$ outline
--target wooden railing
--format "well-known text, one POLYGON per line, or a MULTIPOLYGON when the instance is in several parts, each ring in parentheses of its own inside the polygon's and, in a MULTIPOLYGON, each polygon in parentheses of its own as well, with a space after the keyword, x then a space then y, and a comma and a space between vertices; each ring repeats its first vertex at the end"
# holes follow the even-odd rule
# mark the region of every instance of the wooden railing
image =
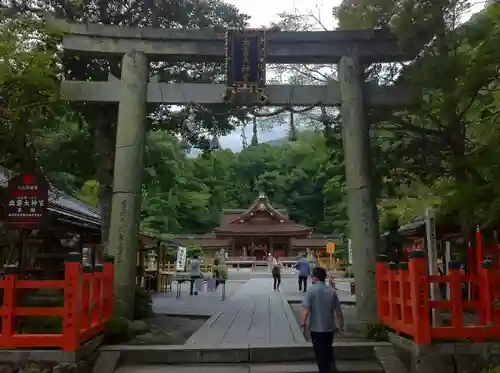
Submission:
POLYGON ((500 274, 490 259, 485 259, 482 264, 477 275, 471 275, 464 273, 460 270, 460 263, 454 262, 449 263, 449 274, 437 276, 428 275, 426 252, 419 250, 415 250, 410 253, 409 263, 387 263, 387 257, 379 256, 377 261, 376 274, 378 298, 378 313, 381 323, 399 333, 412 337, 415 343, 421 345, 431 344, 435 340, 445 340, 468 339, 478 342, 500 338, 500 308, 498 302, 500 295, 500 274), (439 286, 439 284, 445 285, 449 292, 448 296, 430 300, 430 286, 439 286), (450 317, 450 322, 432 326, 431 312, 437 312, 442 316, 441 312, 447 310, 450 317), (463 296, 463 284, 476 286, 478 290, 478 298, 468 299, 463 296), (476 316, 475 320, 467 320, 472 318, 476 316))
POLYGON ((19 279, 18 275, 19 271, 17 266, 7 266, 0 281, 0 287, 3 291, 3 304, 0 310, 2 319, 0 337, 0 348, 59 348, 65 351, 75 351, 85 342, 103 332, 106 322, 112 317, 114 267, 112 257, 107 257, 103 265, 97 265, 93 268, 82 266, 80 253, 70 253, 65 261, 65 269, 64 280, 41 280, 19 279), (60 289, 63 293, 63 305, 59 307, 25 307, 16 305, 20 295, 27 289, 60 289), (33 334, 19 333, 16 327, 16 319, 23 316, 58 317, 62 320, 62 329, 60 333, 48 334, 33 334))

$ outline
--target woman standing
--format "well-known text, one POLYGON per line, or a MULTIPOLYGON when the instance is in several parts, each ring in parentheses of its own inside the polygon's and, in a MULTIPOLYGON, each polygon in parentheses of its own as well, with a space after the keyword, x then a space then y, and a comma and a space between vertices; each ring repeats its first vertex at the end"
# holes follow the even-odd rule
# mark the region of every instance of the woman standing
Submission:
POLYGON ((281 282, 281 262, 277 256, 273 258, 272 263, 272 267, 273 287, 274 291, 279 291, 279 289, 281 282))

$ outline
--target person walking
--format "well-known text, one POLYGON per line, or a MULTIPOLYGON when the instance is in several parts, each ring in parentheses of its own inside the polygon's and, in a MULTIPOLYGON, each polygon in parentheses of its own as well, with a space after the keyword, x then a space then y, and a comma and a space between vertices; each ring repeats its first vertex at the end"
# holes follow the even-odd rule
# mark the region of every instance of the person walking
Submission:
POLYGON ((194 288, 195 282, 196 280, 201 278, 201 264, 199 258, 198 260, 198 255, 194 255, 193 259, 191 261, 190 265, 191 269, 190 286, 190 295, 198 295, 197 291, 195 290, 194 292, 194 288))
POLYGON ((213 279, 215 279, 215 289, 216 291, 220 283, 221 277, 221 273, 219 265, 220 265, 220 262, 218 258, 216 258, 213 263, 212 271, 213 273, 213 279))
POLYGON ((272 273, 273 263, 275 258, 273 257, 271 253, 269 253, 267 258, 268 266, 268 271, 272 273))
POLYGON ((281 282, 281 262, 277 256, 273 258, 272 264, 272 268, 273 286, 274 291, 279 291, 280 286, 281 282))
POLYGON ((310 262, 307 258, 305 253, 295 265, 295 269, 298 270, 298 282, 299 292, 301 292, 303 288, 305 293, 306 291, 307 293, 307 288, 308 278, 310 274, 310 262))
POLYGON ((315 267, 312 271, 311 278, 313 283, 309 290, 305 295, 302 305, 301 328, 309 331, 319 371, 319 373, 325 373, 338 372, 334 360, 333 345, 334 336, 336 332, 343 332, 344 326, 344 319, 339 299, 335 290, 325 284, 327 273, 325 269, 321 267, 315 267), (335 326, 335 315, 338 321, 338 327, 335 326))

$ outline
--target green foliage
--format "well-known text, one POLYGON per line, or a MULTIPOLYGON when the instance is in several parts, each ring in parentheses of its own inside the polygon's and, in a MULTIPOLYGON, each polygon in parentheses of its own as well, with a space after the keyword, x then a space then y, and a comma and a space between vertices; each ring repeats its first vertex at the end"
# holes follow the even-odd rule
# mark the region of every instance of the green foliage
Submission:
POLYGON ((497 367, 492 367, 483 369, 481 372, 482 373, 500 373, 500 366, 495 366, 497 367))
MULTIPOLYGON (((403 64, 373 64, 366 69, 367 80, 385 84, 407 84, 419 98, 419 104, 393 111, 371 109, 368 114, 373 127, 372 140, 374 175, 382 228, 387 228, 395 218, 402 224, 423 213, 427 206, 438 206, 443 215, 453 215, 461 224, 491 226, 500 223, 500 193, 496 183, 500 176, 500 104, 498 68, 500 64, 500 4, 492 5, 471 23, 459 25, 453 17, 467 6, 467 1, 419 1, 417 5, 411 0, 359 0, 356 7, 344 4, 333 10, 343 28, 389 27, 398 35, 404 48, 410 49, 434 38, 414 61, 403 64)), ((292 219, 326 233, 336 232, 348 234, 346 188, 340 121, 335 110, 327 114, 328 120, 296 117, 293 123, 320 123, 322 132, 306 131, 276 146, 255 143, 239 153, 223 150, 207 152, 193 160, 186 156, 185 140, 207 151, 209 134, 223 135, 234 129, 236 123, 228 105, 221 104, 198 111, 191 126, 186 126, 186 108, 175 112, 166 107, 150 107, 142 191, 143 197, 141 230, 155 234, 204 233, 218 225, 221 208, 247 208, 262 190, 278 208, 286 208, 292 219)), ((106 80, 109 73, 119 76, 119 63, 83 57, 76 59, 59 53, 56 43, 62 35, 24 16, 0 24, 0 166, 33 168, 35 158, 50 175, 55 185, 72 193, 92 206, 105 205, 103 190, 109 189, 113 157, 112 151, 116 109, 110 106, 70 106, 58 99, 61 72, 69 79, 106 80), (100 146, 103 138, 107 139, 106 146, 100 146)), ((73 21, 123 25, 197 27, 242 26, 247 19, 234 8, 219 1, 187 5, 181 11, 172 2, 160 1, 152 10, 117 2, 82 3, 57 0, 39 5, 73 21)), ((203 68, 209 70, 209 81, 219 81, 223 67, 215 64, 193 64, 188 72, 184 65, 158 64, 151 69, 163 81, 200 81, 203 68)), ((294 74, 290 81, 299 82, 334 78, 313 72, 294 74)), ((289 15, 280 25, 287 29, 308 28, 307 22, 289 15)), ((264 125, 287 122, 281 117, 263 120, 264 125)))
POLYGON ((194 258, 196 255, 198 258, 202 258, 204 254, 203 250, 201 247, 197 246, 187 247, 187 257, 190 258, 194 258))
MULTIPOLYGON (((218 225, 220 211, 224 208, 246 208, 254 201, 259 192, 265 192, 274 205, 288 210, 292 219, 313 227, 321 232, 330 233, 334 231, 345 232, 347 222, 343 183, 343 164, 334 164, 341 155, 336 148, 335 156, 331 155, 322 136, 317 134, 300 137, 297 142, 290 143, 286 142, 279 146, 261 144, 247 148, 238 154, 224 149, 192 159, 187 158, 180 148, 179 143, 165 132, 156 132, 149 135, 146 156, 146 171, 143 192, 142 230, 154 233, 206 233, 218 225)), ((188 257, 195 252, 202 256, 201 250, 188 244, 188 257)), ((176 254, 174 249, 171 253, 173 259, 176 254)))
POLYGON ((60 120, 62 104, 58 99, 59 85, 60 61, 56 52, 56 41, 59 35, 39 22, 23 17, 7 20, 0 24, 0 164, 11 169, 38 170, 35 160, 36 149, 33 142, 40 132, 50 131, 55 129, 60 120))
POLYGON ((132 340, 135 336, 131 329, 131 321, 123 317, 116 317, 111 319, 110 319, 105 327, 104 336, 104 343, 109 344, 114 344, 126 342, 132 340))
POLYGON ((368 324, 366 327, 365 337, 370 340, 379 341, 388 341, 389 338, 387 329, 384 325, 377 323, 375 324, 368 324))
POLYGON ((397 217, 402 224, 423 213, 427 206, 438 206, 443 215, 452 216, 456 223, 464 227, 473 225, 494 226, 500 222, 498 218, 499 196, 494 181, 497 176, 496 160, 498 149, 499 118, 500 109, 498 92, 500 53, 497 47, 500 37, 500 4, 493 4, 466 24, 460 24, 461 15, 473 2, 463 0, 453 1, 421 1, 416 4, 412 1, 388 0, 358 0, 356 7, 345 3, 334 10, 343 28, 388 27, 400 37, 403 48, 410 50, 427 45, 414 61, 399 68, 379 64, 370 66, 366 71, 367 78, 384 84, 396 82, 409 85, 418 98, 419 104, 389 113, 374 109, 369 113, 374 127, 374 150, 376 157, 375 167, 380 171, 381 188, 378 192, 380 197, 381 222, 383 226, 393 217, 397 217))
POLYGON ((84 184, 80 191, 76 193, 76 197, 89 205, 93 207, 99 207, 99 182, 96 180, 87 180, 84 184))
POLYGON ((134 315, 134 320, 143 320, 151 317, 153 314, 152 303, 153 305, 151 294, 143 289, 142 287, 136 286, 135 292, 134 315))

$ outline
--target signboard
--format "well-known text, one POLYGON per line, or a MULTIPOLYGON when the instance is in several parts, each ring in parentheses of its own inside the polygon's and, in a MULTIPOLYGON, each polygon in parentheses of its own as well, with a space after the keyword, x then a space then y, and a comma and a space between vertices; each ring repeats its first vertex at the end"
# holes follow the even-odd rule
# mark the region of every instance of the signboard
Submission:
POLYGON ((266 63, 265 64, 266 52, 266 37, 265 30, 253 29, 246 29, 242 30, 236 29, 229 29, 226 35, 226 86, 231 87, 247 89, 264 87, 265 83, 266 63))
POLYGON ((9 180, 6 196, 5 207, 5 219, 7 224, 14 229, 38 229, 42 223, 45 215, 48 204, 48 200, 49 186, 46 180, 42 177, 38 177, 32 174, 23 174, 9 180))
POLYGON ((336 249, 336 243, 332 242, 328 242, 326 246, 327 252, 329 254, 334 254, 336 249))
POLYGON ((186 262, 187 249, 184 247, 179 246, 178 249, 177 253, 176 266, 176 271, 183 271, 185 270, 186 262))
POLYGON ((352 265, 353 263, 353 256, 352 247, 352 243, 351 239, 348 239, 348 264, 352 265))

